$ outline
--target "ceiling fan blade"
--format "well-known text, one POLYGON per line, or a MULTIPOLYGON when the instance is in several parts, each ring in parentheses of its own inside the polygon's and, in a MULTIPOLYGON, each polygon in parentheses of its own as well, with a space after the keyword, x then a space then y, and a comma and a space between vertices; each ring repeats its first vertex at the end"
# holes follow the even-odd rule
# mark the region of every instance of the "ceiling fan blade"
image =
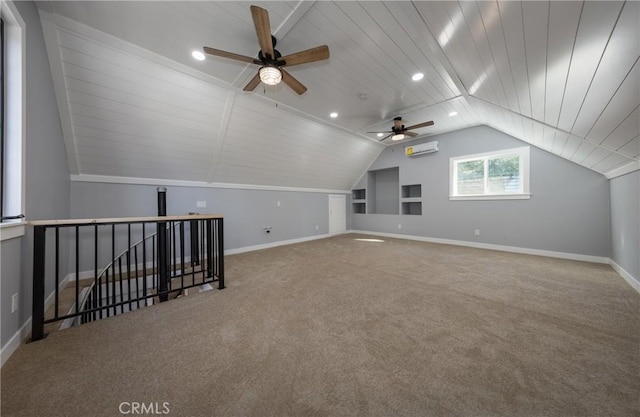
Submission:
POLYGON ((236 60, 244 62, 251 63, 261 64, 261 62, 254 58, 225 51, 212 48, 204 46, 203 48, 204 52, 210 55, 218 56, 222 57, 236 60))
POLYGON ((404 135, 410 137, 414 137, 418 136, 418 133, 407 131, 406 132, 405 130, 404 135))
POLYGON ((268 11, 258 6, 252 5, 250 8, 261 50, 264 56, 268 54, 274 60, 274 54, 268 11))
POLYGON ((329 49, 327 45, 323 45, 313 48, 309 49, 296 53, 285 56, 279 59, 279 61, 283 60, 286 62, 286 66, 291 66, 296 65, 323 60, 329 58, 329 49))
POLYGON ((279 68, 282 73, 282 81, 284 82, 290 87, 298 94, 300 95, 306 92, 307 88, 301 83, 282 68, 279 68))
POLYGON ((383 141, 387 139, 392 136, 394 135, 392 134, 390 134, 386 136, 379 140, 379 141, 383 141))
POLYGON ((427 121, 429 122, 425 122, 411 126, 405 128, 408 130, 411 129, 414 129, 429 126, 434 125, 434 122, 432 121, 427 121))
POLYGON ((391 131, 377 131, 373 132, 365 132, 368 133, 388 133, 386 134, 390 133, 394 133, 391 131))
POLYGON ((243 89, 243 91, 252 91, 259 85, 261 81, 259 75, 259 73, 256 73, 255 75, 243 89))

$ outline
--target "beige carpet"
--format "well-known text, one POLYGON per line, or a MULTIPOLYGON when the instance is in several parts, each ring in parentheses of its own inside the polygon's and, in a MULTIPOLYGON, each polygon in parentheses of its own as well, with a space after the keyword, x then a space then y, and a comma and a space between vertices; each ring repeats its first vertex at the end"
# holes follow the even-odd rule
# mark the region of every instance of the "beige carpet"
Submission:
POLYGON ((121 316, 51 334, 46 340, 20 347, 1 371, 1 416, 122 416, 135 402, 175 416, 640 416, 640 295, 606 265, 384 238, 384 243, 356 240, 365 236, 349 235, 226 257, 228 288, 191 296, 121 316))

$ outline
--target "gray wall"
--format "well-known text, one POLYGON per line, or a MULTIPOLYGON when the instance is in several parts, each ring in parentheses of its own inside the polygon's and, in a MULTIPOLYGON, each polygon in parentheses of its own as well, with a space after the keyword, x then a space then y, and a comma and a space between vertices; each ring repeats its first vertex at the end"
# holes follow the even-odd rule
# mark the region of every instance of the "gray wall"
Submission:
MULTIPOLYGON (((54 91, 44 41, 37 10, 33 2, 16 2, 15 5, 26 25, 26 196, 26 206, 25 213, 28 220, 66 218, 69 214, 70 191, 68 166, 54 91)), ((28 233, 23 237, 2 242, 1 253, 2 258, 1 279, 1 343, 3 347, 31 316, 32 233, 27 227, 28 233), (11 314, 11 297, 15 292, 19 292, 19 310, 11 314)), ((53 289, 52 280, 48 276, 47 293, 53 289)), ((61 272, 64 277, 68 271, 64 264, 61 272)), ((63 247, 62 259, 66 259, 67 254, 63 247)))
MULTIPOLYGON (((484 125, 413 141, 411 145, 438 140, 440 152, 410 158, 404 155, 404 143, 386 148, 369 169, 374 170, 399 166, 400 185, 422 184, 422 215, 352 214, 352 229, 357 230, 403 234, 571 253, 608 257, 610 252, 609 183, 604 176, 542 150, 531 146, 530 158, 531 166, 530 172, 531 200, 463 201, 449 201, 449 158, 459 156, 525 146, 523 142, 484 125), (480 236, 474 236, 474 229, 480 229, 480 236)), ((353 188, 366 188, 367 174, 353 188)))
POLYGON ((640 170, 615 178, 610 181, 611 223, 612 248, 611 257, 617 264, 626 270, 635 280, 640 282, 640 170))
MULTIPOLYGON (((224 216, 225 232, 225 250, 235 249, 327 234, 329 230, 328 221, 328 193, 303 192, 167 186, 167 215, 180 215, 196 212, 204 214, 220 214, 224 216), (196 201, 206 201, 207 208, 196 208, 196 201), (269 234, 265 233, 263 227, 273 227, 269 234)), ((71 217, 76 218, 155 216, 157 212, 157 186, 82 182, 71 182, 71 217)))

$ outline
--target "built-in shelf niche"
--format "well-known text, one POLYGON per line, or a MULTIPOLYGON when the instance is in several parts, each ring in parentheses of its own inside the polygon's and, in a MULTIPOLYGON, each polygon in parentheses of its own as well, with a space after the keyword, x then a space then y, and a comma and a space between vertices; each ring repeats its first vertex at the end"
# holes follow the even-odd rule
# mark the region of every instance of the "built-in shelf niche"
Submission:
POLYGON ((366 214, 366 204, 363 202, 359 202, 357 203, 352 203, 352 212, 355 214, 366 214))
POLYGON ((366 214, 366 189, 353 189, 352 192, 352 213, 357 214, 366 214))
POLYGON ((410 202, 402 202, 402 214, 405 215, 422 215, 422 202, 416 201, 412 201, 410 202))
POLYGON ((401 188, 401 195, 402 199, 401 204, 401 211, 403 215, 422 215, 422 202, 420 201, 422 194, 422 189, 421 184, 412 184, 408 185, 403 185, 401 188))
POLYGON ((353 190, 352 191, 352 199, 355 200, 365 200, 366 198, 366 189, 355 189, 353 190))
POLYGON ((413 184, 411 185, 403 185, 402 188, 402 198, 420 198, 421 196, 421 184, 413 184))

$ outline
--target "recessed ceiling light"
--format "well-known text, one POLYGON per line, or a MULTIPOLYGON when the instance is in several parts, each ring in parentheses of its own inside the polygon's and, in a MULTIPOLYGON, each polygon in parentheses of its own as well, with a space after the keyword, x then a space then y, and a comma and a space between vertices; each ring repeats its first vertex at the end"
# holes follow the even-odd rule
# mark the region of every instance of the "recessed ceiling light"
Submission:
POLYGON ((205 60, 205 55, 201 52, 197 50, 194 50, 192 53, 192 57, 197 60, 201 61, 205 60))
POLYGON ((452 113, 451 111, 448 115, 451 117, 458 115, 458 112, 454 111, 452 113))
POLYGON ((332 118, 336 118, 338 117, 338 113, 336 112, 332 112, 331 114, 330 112, 330 117, 332 118))
POLYGON ((377 137, 382 137, 384 134, 385 133, 377 133, 377 137))
POLYGON ((412 80, 417 81, 421 80, 424 76, 424 74, 422 73, 417 73, 412 76, 412 80))

